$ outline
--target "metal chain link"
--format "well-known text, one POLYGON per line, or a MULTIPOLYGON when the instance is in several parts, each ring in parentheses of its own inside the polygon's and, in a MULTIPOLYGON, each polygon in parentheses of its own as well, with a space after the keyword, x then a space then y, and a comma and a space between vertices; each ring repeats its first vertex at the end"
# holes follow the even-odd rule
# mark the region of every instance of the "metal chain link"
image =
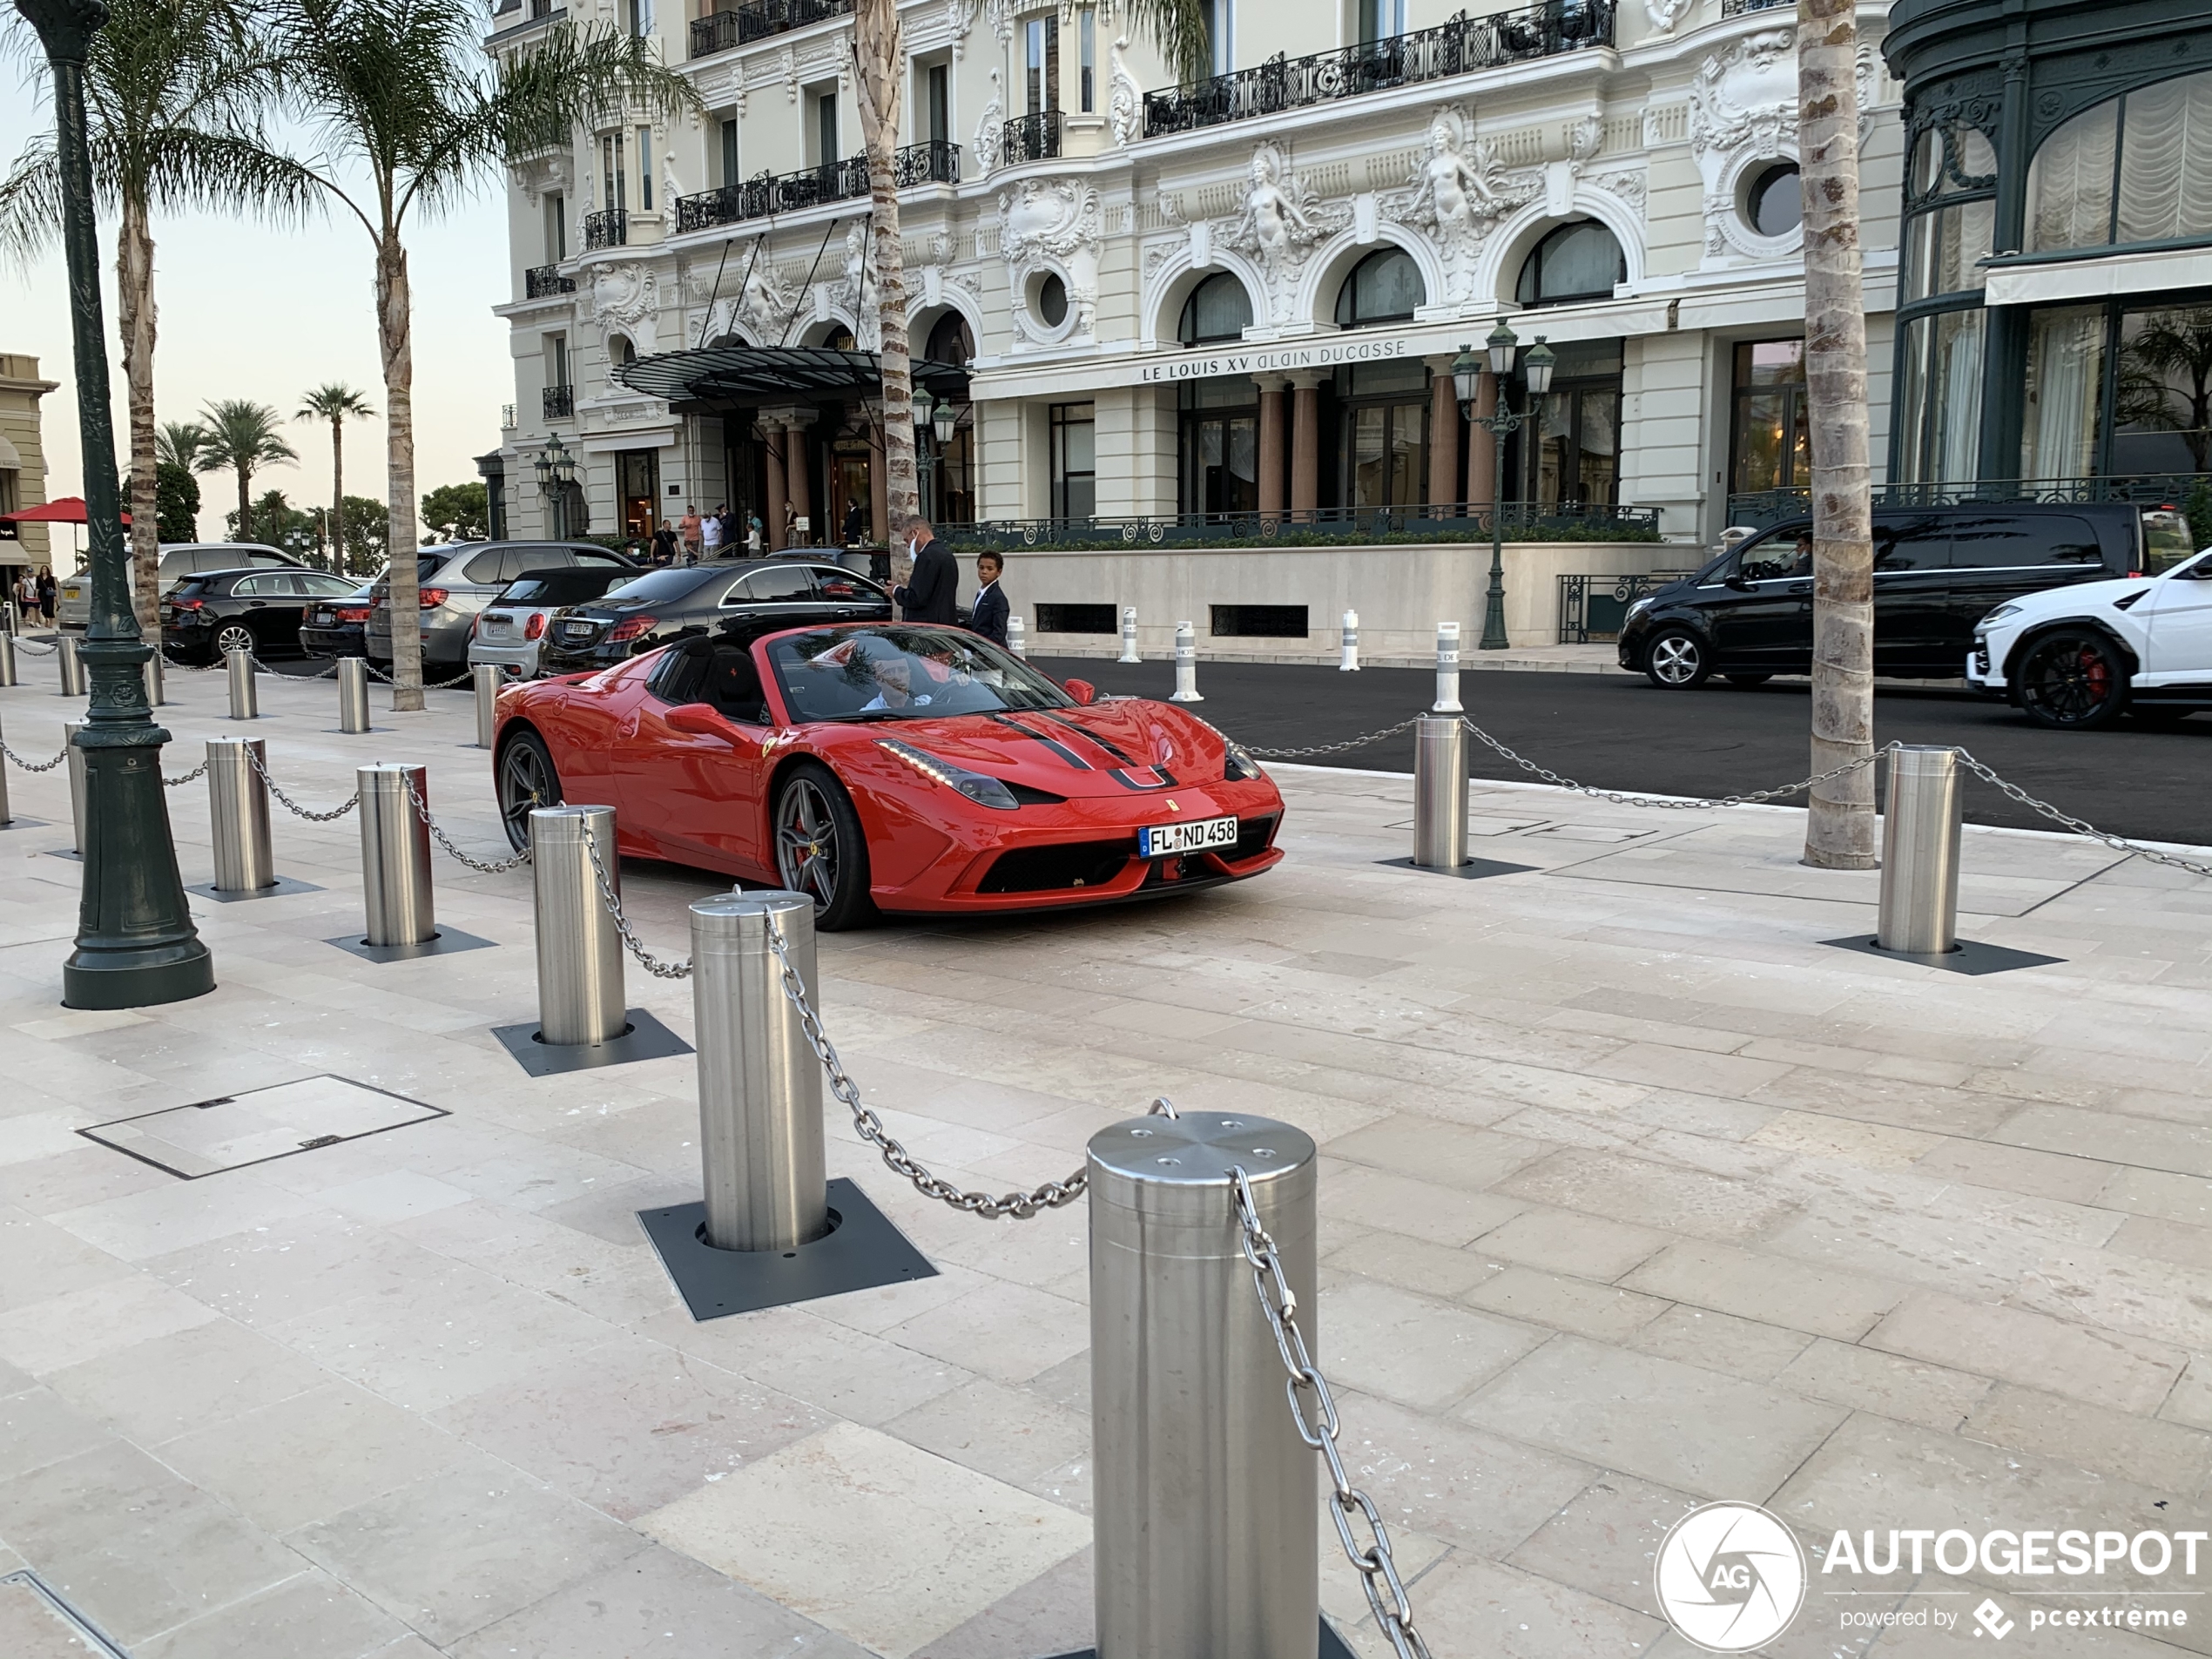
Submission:
POLYGON ((1581 785, 1521 756, 1463 716, 1460 724, 1478 740, 1502 758, 1548 784, 1619 805, 1673 810, 1707 810, 1762 803, 1806 792, 1816 786, 1872 765, 1886 752, 1900 745, 1893 744, 1791 785, 1724 797, 1687 799, 1649 797, 1581 785))
POLYGON ((1259 759, 1289 759, 1333 754, 1367 745, 1412 729, 1422 717, 1418 716, 1388 728, 1339 743, 1291 748, 1264 748, 1247 744, 1239 745, 1251 755, 1259 759))
POLYGON ((189 662, 174 654, 173 651, 165 642, 160 648, 162 658, 165 668, 175 668, 193 672, 216 672, 219 665, 212 664, 202 664, 189 662))
POLYGON ((275 799, 288 810, 305 819, 319 822, 334 821, 354 810, 360 801, 359 789, 337 808, 327 812, 318 812, 302 806, 289 797, 268 773, 260 754, 249 745, 245 750, 250 765, 275 799))
POLYGON ((25 760, 3 743, 0 741, 0 754, 28 772, 41 773, 51 771, 64 763, 68 757, 68 746, 65 743, 61 752, 51 760, 42 763, 35 763, 25 760))
POLYGON ((1959 763, 2011 799, 2073 833, 2120 851, 2200 876, 2212 876, 2212 867, 2155 851, 2097 827, 2033 796, 2006 779, 1963 748, 1955 750, 1959 763))
MULTIPOLYGON (((449 689, 468 682, 472 677, 472 670, 448 681, 439 682, 424 682, 421 689, 449 689)), ((397 685, 396 678, 377 668, 364 658, 367 672, 383 684, 397 685)))
POLYGON ((54 655, 58 652, 58 640, 43 646, 35 645, 27 636, 16 636, 16 643, 18 649, 25 651, 35 656, 54 655))
POLYGON ((163 777, 162 783, 165 787, 178 787, 192 783, 206 773, 209 763, 205 761, 186 773, 175 777, 163 777))
POLYGON ((887 1166, 910 1182, 917 1190, 958 1211, 993 1220, 1010 1216, 1019 1219, 1029 1219, 1044 1209, 1062 1207, 1082 1197, 1088 1188, 1088 1169, 1080 1169, 1062 1180, 1049 1181, 1028 1191, 995 1196, 955 1187, 921 1166, 899 1141, 886 1132, 877 1115, 863 1104, 857 1086, 848 1076, 810 1001, 791 958, 779 924, 772 914, 765 919, 768 941, 779 963, 784 993, 798 1014, 808 1044, 822 1066, 834 1096, 849 1109, 861 1140, 876 1148, 887 1166))
POLYGON ((430 813, 426 803, 416 789, 411 772, 402 775, 408 799, 431 835, 448 853, 468 868, 481 873, 496 874, 510 871, 531 861, 531 852, 528 847, 512 858, 496 863, 481 860, 462 851, 445 833, 430 813))
POLYGON ((283 675, 259 658, 258 655, 248 651, 249 661, 258 671, 282 678, 292 679, 304 678, 316 680, 333 678, 338 673, 337 663, 334 659, 328 667, 315 675, 283 675))
POLYGON ((1337 1446, 1339 1423, 1331 1387, 1311 1356, 1297 1320, 1298 1303, 1271 1236, 1262 1224, 1246 1171, 1240 1166, 1232 1170, 1235 1209, 1243 1254, 1251 1266, 1258 1301, 1287 1372, 1286 1393, 1297 1433, 1325 1461, 1334 1487, 1330 1510, 1344 1553, 1361 1575, 1362 1587, 1378 1626, 1399 1659, 1430 1659, 1428 1648, 1414 1624, 1412 1605, 1395 1565, 1385 1524, 1372 1499, 1351 1483, 1337 1446), (1372 1541, 1363 1547, 1355 1538, 1353 1519, 1365 1521, 1372 1541), (1302 1400, 1309 1390, 1313 1399, 1311 1409, 1302 1400))
POLYGON ((631 954, 651 975, 664 980, 678 981, 689 978, 693 971, 691 962, 667 961, 655 957, 639 941, 625 916, 588 823, 578 827, 590 860, 601 900, 615 923, 619 937, 631 954))

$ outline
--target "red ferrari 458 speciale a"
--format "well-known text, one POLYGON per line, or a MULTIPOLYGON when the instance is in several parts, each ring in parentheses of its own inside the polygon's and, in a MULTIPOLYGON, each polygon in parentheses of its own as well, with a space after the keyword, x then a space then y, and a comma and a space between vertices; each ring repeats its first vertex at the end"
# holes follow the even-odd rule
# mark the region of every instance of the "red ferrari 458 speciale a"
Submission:
POLYGON ((754 615, 598 673, 524 684, 500 693, 494 773, 509 840, 524 846, 531 808, 563 802, 614 806, 622 853, 688 864, 813 895, 820 927, 851 927, 878 912, 980 912, 1093 904, 1181 892, 1242 879, 1275 866, 1283 799, 1258 764, 1233 742, 1174 705, 1140 699, 1098 700, 1081 680, 1061 685, 981 637, 951 626, 883 623, 794 625, 794 618, 754 615))

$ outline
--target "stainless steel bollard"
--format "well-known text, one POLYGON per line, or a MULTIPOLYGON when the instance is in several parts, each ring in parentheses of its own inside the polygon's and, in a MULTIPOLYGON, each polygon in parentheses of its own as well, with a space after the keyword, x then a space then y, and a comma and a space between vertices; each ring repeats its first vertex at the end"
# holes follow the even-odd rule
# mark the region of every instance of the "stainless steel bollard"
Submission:
POLYGON ((76 639, 64 634, 57 637, 57 659, 59 682, 59 694, 67 697, 84 696, 86 691, 85 675, 76 639))
POLYGON ((1318 1457, 1299 1438, 1285 1392, 1285 1369, 1241 1251, 1230 1170, 1241 1164, 1298 1301, 1299 1326, 1315 1346, 1316 1148, 1305 1132, 1271 1120, 1232 1113, 1133 1119, 1101 1130, 1088 1144, 1097 1659, 1316 1659, 1318 1635, 1318 1457))
POLYGON ((766 933, 771 915, 779 922, 794 968, 819 1008, 813 899, 797 892, 732 892, 696 901, 690 906, 706 1243, 719 1250, 790 1251, 828 1231, 821 1069, 806 1042, 799 1017, 788 1001, 766 933))
POLYGON ((540 1024, 539 1041, 552 1046, 602 1044, 621 1035, 626 1028, 624 953, 619 934, 598 890, 586 835, 599 850, 609 883, 619 895, 620 877, 614 808, 604 806, 565 806, 533 810, 530 816, 540 1024))
POLYGON ((251 719, 258 718, 258 696, 254 666, 251 652, 234 649, 226 653, 231 719, 251 719))
POLYGON ((345 733, 365 733, 370 730, 367 663, 361 658, 345 658, 338 660, 337 685, 339 692, 340 731, 345 733))
POLYGON ((1026 630, 1025 620, 1021 615, 1009 615, 1008 621, 1008 647, 1010 652, 1018 658, 1026 658, 1026 630))
POLYGON ((149 708, 161 707, 165 704, 164 679, 164 657, 158 645, 143 666, 143 672, 146 699, 149 708))
POLYGON ((1413 863, 1422 868, 1456 869, 1467 862, 1468 766, 1465 729, 1459 716, 1420 716, 1415 732, 1415 841, 1413 863))
POLYGON ((488 750, 494 746, 496 717, 496 708, 497 694, 504 680, 503 670, 496 664, 480 664, 471 666, 476 728, 476 746, 488 750))
POLYGON ((81 857, 84 852, 88 838, 88 784, 84 755, 77 740, 87 723, 83 720, 65 722, 64 727, 72 812, 73 848, 81 857))
POLYGON ((0 635, 0 687, 13 687, 18 685, 15 636, 11 631, 0 635))
POLYGON ((7 767, 4 759, 0 759, 0 828, 13 822, 7 786, 7 767))
POLYGON ((1456 621, 1439 621, 1436 650, 1436 671, 1437 694, 1432 712, 1457 714, 1464 711, 1460 697, 1460 624, 1456 621))
POLYGON ((1348 609, 1342 613, 1339 671, 1361 671, 1359 658, 1359 618, 1357 611, 1348 609))
POLYGON ((1197 662, 1194 625, 1188 620, 1177 622, 1174 649, 1176 687, 1169 700, 1183 703, 1192 703, 1205 700, 1197 689, 1197 662))
POLYGON ((269 799, 263 776, 253 762, 266 760, 263 740, 224 737, 207 740, 206 752, 215 889, 225 893, 256 891, 275 885, 269 799))
POLYGON ((1121 653, 1116 661, 1125 664, 1135 664, 1142 660, 1137 645, 1137 614, 1135 607, 1125 607, 1122 612, 1121 627, 1121 653))
POLYGON ((408 794, 409 779, 427 806, 427 767, 385 763, 357 769, 366 922, 365 941, 371 945, 421 944, 435 937, 428 827, 408 794))
POLYGON ((1963 799, 1955 749, 1947 746, 1909 745, 1890 750, 1876 943, 1884 949, 1919 954, 1946 954, 1957 948, 1957 914, 1963 799))

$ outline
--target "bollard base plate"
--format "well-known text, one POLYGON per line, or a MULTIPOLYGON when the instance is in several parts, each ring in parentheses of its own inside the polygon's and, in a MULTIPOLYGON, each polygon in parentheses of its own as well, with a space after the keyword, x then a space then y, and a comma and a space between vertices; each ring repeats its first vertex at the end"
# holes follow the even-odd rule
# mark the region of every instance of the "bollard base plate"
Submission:
POLYGON ((626 1029, 617 1036, 598 1044, 554 1045, 538 1040, 539 1026, 535 1022, 493 1028, 492 1034, 529 1076, 539 1077, 692 1053, 694 1049, 644 1009, 631 1008, 625 1011, 626 1029))
POLYGON ((705 1243, 703 1201, 637 1212, 639 1221, 696 1322, 936 1276, 937 1271, 849 1178, 827 1182, 827 1204, 836 1224, 829 1234, 792 1251, 727 1251, 705 1243))
POLYGON ((329 939, 325 941, 372 962, 383 963, 412 960, 424 956, 496 947, 496 943, 449 927, 441 927, 429 940, 412 944, 374 945, 360 935, 348 934, 329 939))
POLYGON ((188 885, 185 891, 219 902, 244 901, 295 894, 324 891, 320 887, 290 878, 279 877, 272 885, 261 888, 225 891, 218 888, 211 882, 188 885))
POLYGON ((10 830, 44 827, 46 821, 22 816, 17 816, 3 823, 0 823, 0 832, 10 830))
POLYGON ((1471 859, 1455 869, 1417 865, 1410 856, 1378 860, 1383 866, 1422 873, 1450 876, 1466 880, 1476 880, 1537 870, 1541 867, 1481 859, 1471 859))
MULTIPOLYGON (((1336 1630, 1326 1617, 1323 1616, 1319 1622, 1319 1637, 1318 1659, 1357 1659, 1354 1650, 1336 1630)), ((1096 1659, 1096 1649, 1083 1649, 1055 1656, 1051 1659, 1096 1659)))
POLYGON ((1905 953, 1882 948, 1869 934, 1821 941, 1830 947, 1851 950, 1887 960, 1902 961, 1961 974, 1977 976, 2062 962, 2065 959, 1975 941, 1959 941, 1958 948, 1948 954, 1905 953))

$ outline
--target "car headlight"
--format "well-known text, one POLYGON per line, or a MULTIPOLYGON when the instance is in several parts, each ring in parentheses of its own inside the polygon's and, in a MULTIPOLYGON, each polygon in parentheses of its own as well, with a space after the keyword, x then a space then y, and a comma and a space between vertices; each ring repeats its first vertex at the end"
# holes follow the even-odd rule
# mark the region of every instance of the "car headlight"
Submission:
POLYGON ((1631 620, 1655 604, 1655 596, 1646 596, 1632 601, 1628 607, 1624 616, 1624 620, 1631 620))
POLYGON ((1021 803, 1002 779, 964 768, 913 745, 894 739, 879 739, 879 745, 932 780, 954 790, 976 803, 999 810, 1016 810, 1021 803))
POLYGON ((1985 615, 1977 625, 1978 630, 2001 619, 2020 614, 2023 607, 2014 604, 2006 604, 1999 606, 1985 615))
POLYGON ((1259 779, 1265 776, 1264 769, 1253 757, 1234 740, 1224 738, 1225 765, 1224 781, 1242 781, 1259 779))

